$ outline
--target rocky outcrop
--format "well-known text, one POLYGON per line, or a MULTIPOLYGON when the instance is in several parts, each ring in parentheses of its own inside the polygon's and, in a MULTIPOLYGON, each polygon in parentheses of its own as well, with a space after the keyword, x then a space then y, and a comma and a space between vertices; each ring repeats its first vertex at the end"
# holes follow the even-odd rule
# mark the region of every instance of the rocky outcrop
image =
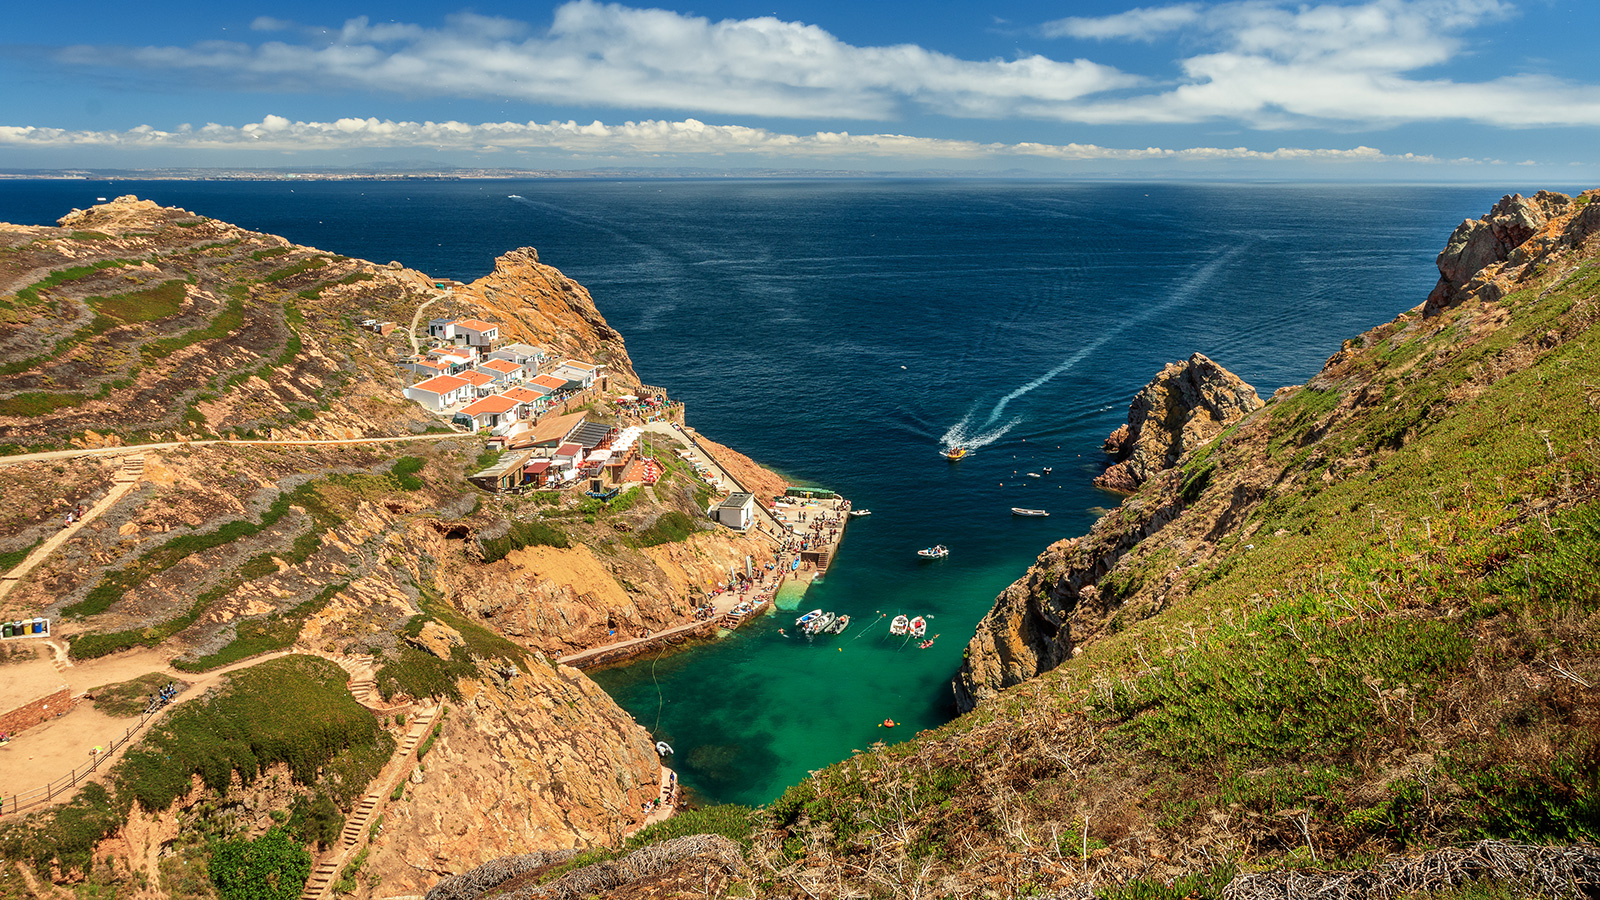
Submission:
POLYGON ((1184 452, 1213 438, 1238 419, 1263 405, 1252 386, 1198 352, 1185 361, 1170 364, 1137 394, 1130 406, 1127 423, 1107 438, 1103 448, 1115 458, 1113 464, 1095 480, 1096 486, 1129 494, 1156 473, 1175 465, 1184 452))
POLYGON ((609 325, 596 307, 588 291, 555 268, 541 263, 535 248, 527 247, 507 252, 496 260, 493 272, 455 291, 456 299, 463 300, 480 309, 482 317, 501 324, 502 337, 545 347, 559 354, 606 364, 613 377, 629 385, 639 384, 620 333, 609 325))
POLYGON ((1573 200, 1566 195, 1541 190, 1532 199, 1513 194, 1503 197, 1487 214, 1476 220, 1465 220, 1454 231, 1435 261, 1441 277, 1424 304, 1424 315, 1433 315, 1472 296, 1491 303, 1508 293, 1507 280, 1497 277, 1508 262, 1515 267, 1535 252, 1545 249, 1543 240, 1524 250, 1527 243, 1558 221, 1564 225, 1573 200))
POLYGON ((642 804, 658 794, 660 764, 651 738, 596 685, 574 669, 553 666, 535 654, 525 671, 506 661, 486 664, 484 678, 459 682, 463 702, 450 704, 434 744, 408 779, 401 799, 389 805, 370 853, 367 870, 381 881, 386 896, 420 895, 442 877, 506 855, 607 844, 643 822, 642 804))
POLYGON ((1057 542, 1046 549, 1023 576, 1003 591, 977 627, 952 684, 958 706, 964 713, 1000 691, 1052 669, 1071 658, 1079 638, 1075 631, 1087 628, 1086 617, 1102 621, 1123 597, 1121 588, 1100 585, 1122 556, 1139 542, 1169 524, 1181 510, 1176 472, 1157 473, 1153 494, 1131 499, 1098 521, 1087 536, 1057 542))

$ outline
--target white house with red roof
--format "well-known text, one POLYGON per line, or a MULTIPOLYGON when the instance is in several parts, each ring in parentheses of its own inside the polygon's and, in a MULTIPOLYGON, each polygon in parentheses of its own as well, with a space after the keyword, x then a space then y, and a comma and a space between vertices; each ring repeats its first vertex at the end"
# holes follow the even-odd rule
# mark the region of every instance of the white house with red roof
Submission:
POLYGON ((492 395, 475 401, 458 412, 456 416, 464 416, 471 419, 474 430, 491 429, 512 425, 519 420, 519 400, 501 395, 492 395))
POLYGON ((403 389, 404 396, 435 412, 443 412, 452 407, 472 399, 474 392, 472 383, 452 375, 439 375, 403 389))
POLYGON ((567 359, 549 373, 558 378, 564 379, 568 385, 583 389, 591 388, 596 380, 600 375, 604 366, 582 362, 577 360, 567 359))
POLYGON ((452 365, 440 360, 431 358, 423 358, 400 364, 402 369, 419 376, 423 379, 452 374, 452 365))
POLYGON ((463 371, 454 376, 466 381, 473 386, 476 396, 482 397, 496 392, 496 384, 493 378, 488 375, 475 371, 463 371))
POLYGON ((523 367, 514 362, 501 359, 488 359, 477 366, 475 371, 493 378, 498 385, 507 385, 522 380, 523 374, 523 367))
POLYGON ((452 337, 453 341, 486 351, 499 341, 499 325, 475 319, 461 319, 451 323, 452 337))

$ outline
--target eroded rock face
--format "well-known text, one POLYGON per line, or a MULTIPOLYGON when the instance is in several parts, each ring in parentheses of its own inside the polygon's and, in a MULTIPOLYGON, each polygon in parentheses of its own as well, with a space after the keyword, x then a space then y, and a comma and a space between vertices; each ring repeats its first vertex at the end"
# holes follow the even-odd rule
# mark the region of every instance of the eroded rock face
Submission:
POLYGON ((1131 402, 1127 424, 1106 438, 1104 449, 1116 460, 1094 483, 1100 487, 1129 494, 1159 471, 1175 465, 1184 452, 1213 438, 1233 422, 1263 405, 1252 386, 1200 353, 1193 354, 1188 360, 1167 365, 1131 402))
POLYGON ((386 895, 422 894, 443 876, 462 872, 500 856, 611 843, 643 821, 642 803, 658 795, 660 764, 651 738, 594 683, 571 668, 554 668, 537 656, 523 672, 506 665, 488 668, 485 679, 461 681, 462 703, 451 703, 437 741, 406 783, 404 798, 386 808, 381 833, 373 842, 368 870, 380 879, 386 895))
POLYGON ((1465 220, 1454 231, 1435 261, 1441 277, 1424 305, 1424 315, 1432 315, 1472 295, 1491 301, 1503 297, 1507 290, 1495 278, 1503 264, 1519 262, 1517 251, 1555 220, 1564 217, 1572 201, 1567 195, 1540 190, 1532 199, 1517 194, 1505 195, 1487 214, 1476 220, 1465 220))

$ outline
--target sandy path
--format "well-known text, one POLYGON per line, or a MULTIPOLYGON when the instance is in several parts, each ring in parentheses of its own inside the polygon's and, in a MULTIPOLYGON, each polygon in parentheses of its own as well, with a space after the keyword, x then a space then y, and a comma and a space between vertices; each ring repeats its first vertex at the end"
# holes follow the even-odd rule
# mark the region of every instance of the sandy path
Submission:
POLYGON ((111 489, 105 496, 71 524, 64 527, 37 547, 20 563, 0 579, 0 618, 10 618, 24 611, 11 608, 3 601, 26 574, 41 563, 86 525, 107 511, 137 486, 143 471, 143 457, 139 456, 132 460, 124 462, 124 468, 116 475, 111 489))
MULTIPOLYGON (((27 792, 65 778, 92 761, 90 747, 109 747, 139 721, 138 717, 119 719, 108 717, 88 702, 81 702, 70 713, 21 732, 6 745, 0 745, 0 798, 27 792)), ((154 671, 189 685, 165 709, 148 719, 133 740, 114 751, 105 753, 98 770, 86 780, 101 780, 108 769, 153 723, 163 718, 166 709, 201 696, 227 674, 299 651, 292 649, 265 654, 202 674, 181 673, 169 667, 167 659, 151 650, 138 650, 72 665, 61 672, 76 693, 93 687, 125 681, 154 671)), ((74 789, 57 792, 56 800, 70 796, 74 789)))

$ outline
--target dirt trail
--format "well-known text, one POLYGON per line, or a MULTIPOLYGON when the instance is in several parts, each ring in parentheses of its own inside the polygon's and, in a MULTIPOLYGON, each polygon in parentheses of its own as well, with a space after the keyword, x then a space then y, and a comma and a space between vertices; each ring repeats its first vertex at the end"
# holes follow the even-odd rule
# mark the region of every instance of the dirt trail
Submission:
POLYGON ((115 477, 111 490, 80 517, 49 538, 36 548, 20 563, 0 579, 0 618, 10 618, 25 611, 12 609, 5 599, 25 575, 42 562, 86 525, 107 511, 137 486, 143 475, 144 458, 141 454, 124 461, 122 468, 115 477))
MULTIPOLYGON (((93 761, 89 751, 95 746, 108 747, 139 721, 139 717, 113 718, 95 709, 93 703, 81 702, 70 713, 21 732, 8 743, 0 746, 0 798, 27 792, 70 776, 74 771, 93 761)), ((173 669, 165 658, 149 650, 138 650, 68 666, 61 671, 75 695, 91 688, 116 683, 154 672, 189 685, 160 712, 148 719, 134 738, 114 752, 105 753, 97 771, 77 784, 101 780, 109 767, 154 723, 163 717, 167 709, 200 696, 227 674, 303 650, 290 649, 266 654, 200 674, 183 673, 173 669)), ((56 792, 53 803, 67 799, 76 789, 56 792)))

